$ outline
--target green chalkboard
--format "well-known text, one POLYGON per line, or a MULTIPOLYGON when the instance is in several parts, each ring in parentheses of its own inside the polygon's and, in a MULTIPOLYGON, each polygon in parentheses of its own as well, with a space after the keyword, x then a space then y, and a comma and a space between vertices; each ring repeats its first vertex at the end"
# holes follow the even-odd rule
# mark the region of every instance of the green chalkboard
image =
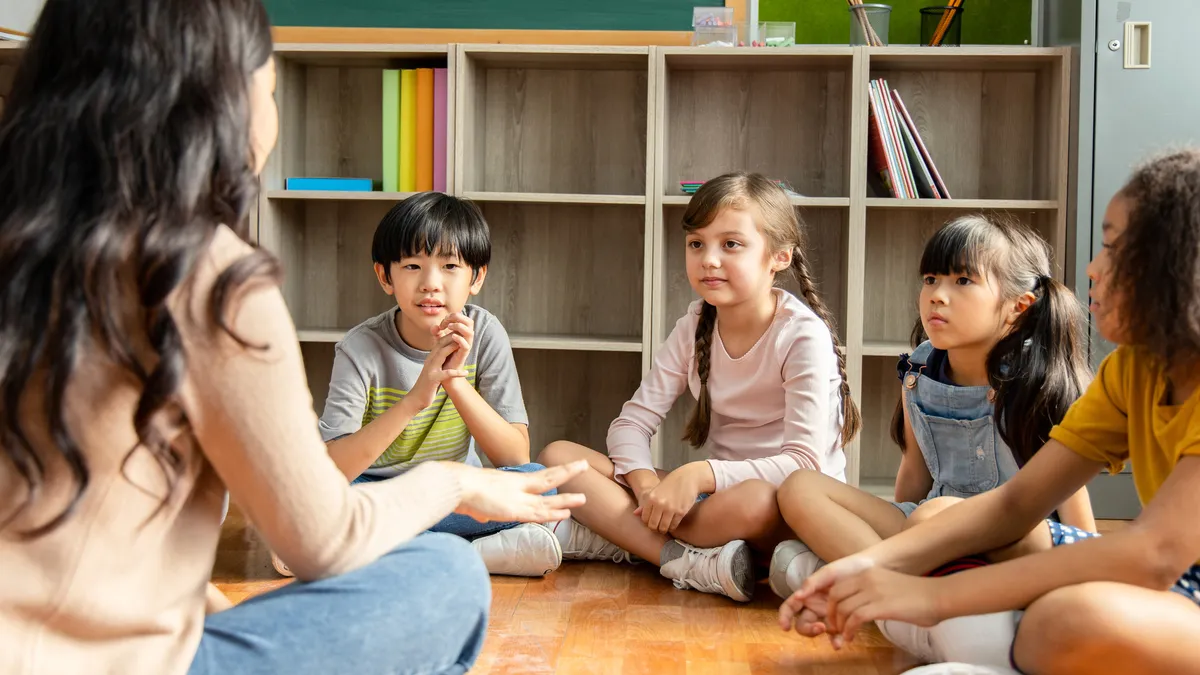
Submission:
POLYGON ((487 29, 605 30, 691 31, 692 7, 706 4, 695 0, 263 0, 274 26, 377 27, 487 29))
MULTIPOLYGON (((792 21, 796 23, 796 43, 848 44, 850 20, 847 3, 843 0, 760 0, 760 19, 766 21, 792 21)), ((962 44, 1003 44, 1020 45, 1030 38, 1031 18, 1031 0, 963 0, 962 44)), ((946 5, 934 0, 884 0, 892 9, 889 28, 889 42, 896 45, 920 43, 920 8, 946 5)))

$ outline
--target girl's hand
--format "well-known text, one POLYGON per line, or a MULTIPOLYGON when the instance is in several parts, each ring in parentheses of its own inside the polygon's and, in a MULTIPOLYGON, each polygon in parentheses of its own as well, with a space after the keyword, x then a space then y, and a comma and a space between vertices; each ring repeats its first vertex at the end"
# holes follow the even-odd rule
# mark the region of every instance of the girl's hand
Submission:
POLYGON ((588 470, 587 460, 576 462, 531 473, 504 472, 492 469, 483 469, 453 462, 443 463, 458 472, 461 489, 460 503, 455 512, 470 516, 480 522, 529 522, 542 523, 562 520, 570 517, 570 509, 583 505, 586 498, 581 494, 562 493, 551 496, 542 496, 546 492, 557 487, 588 470))
POLYGON ((788 628, 794 616, 807 608, 814 611, 824 595, 827 600, 824 625, 820 629, 829 632, 835 650, 851 641, 864 622, 884 619, 897 620, 921 626, 932 626, 942 620, 938 613, 941 586, 936 579, 906 575, 876 566, 871 559, 860 554, 843 559, 823 568, 807 580, 804 585, 785 602, 780 611, 781 627, 788 628))
POLYGON ((801 588, 791 595, 781 606, 779 612, 780 627, 786 632, 794 627, 797 632, 806 636, 815 637, 829 630, 828 613, 829 595, 831 590, 840 580, 857 576, 866 570, 874 567, 874 561, 860 553, 838 560, 819 569, 802 584, 801 588))
POLYGON ((649 529, 664 535, 677 528, 682 520, 693 507, 700 492, 699 488, 687 469, 688 465, 669 474, 652 490, 639 500, 640 506, 634 511, 634 515, 640 516, 649 529))

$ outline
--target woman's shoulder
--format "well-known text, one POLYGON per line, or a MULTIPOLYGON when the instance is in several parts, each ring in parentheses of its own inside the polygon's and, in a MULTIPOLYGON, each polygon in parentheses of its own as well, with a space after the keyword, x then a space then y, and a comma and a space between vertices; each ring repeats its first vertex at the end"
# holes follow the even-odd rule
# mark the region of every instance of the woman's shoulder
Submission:
POLYGON ((174 318, 183 325, 198 329, 210 328, 210 306, 217 282, 222 274, 238 261, 254 253, 256 249, 228 227, 219 224, 205 249, 198 255, 187 280, 173 290, 168 303, 174 318))

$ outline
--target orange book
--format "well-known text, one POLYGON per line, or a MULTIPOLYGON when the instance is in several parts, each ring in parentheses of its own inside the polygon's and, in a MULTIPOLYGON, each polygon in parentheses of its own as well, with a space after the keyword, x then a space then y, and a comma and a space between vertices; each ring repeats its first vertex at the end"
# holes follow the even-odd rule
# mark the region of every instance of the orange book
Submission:
POLYGON ((434 71, 430 68, 417 69, 416 106, 416 189, 420 192, 433 190, 434 183, 433 176, 434 116, 434 71))

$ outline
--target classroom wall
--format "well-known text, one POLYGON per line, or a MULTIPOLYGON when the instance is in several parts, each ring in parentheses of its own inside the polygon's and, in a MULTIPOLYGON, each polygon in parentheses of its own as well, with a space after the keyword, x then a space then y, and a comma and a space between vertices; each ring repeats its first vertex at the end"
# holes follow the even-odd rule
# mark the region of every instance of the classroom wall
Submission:
POLYGON ((1 0, 0 5, 0 27, 25 33, 30 32, 43 5, 45 0, 1 0))
MULTIPOLYGON (((796 43, 847 44, 849 39, 849 15, 847 3, 842 0, 760 0, 760 19, 766 21, 794 21, 796 25, 796 43)), ((1023 44, 1030 39, 1031 15, 1031 0, 964 0, 962 44, 1023 44)), ((892 7, 889 30, 889 44, 917 44, 920 40, 920 8, 944 5, 932 0, 891 0, 884 3, 892 7)))

